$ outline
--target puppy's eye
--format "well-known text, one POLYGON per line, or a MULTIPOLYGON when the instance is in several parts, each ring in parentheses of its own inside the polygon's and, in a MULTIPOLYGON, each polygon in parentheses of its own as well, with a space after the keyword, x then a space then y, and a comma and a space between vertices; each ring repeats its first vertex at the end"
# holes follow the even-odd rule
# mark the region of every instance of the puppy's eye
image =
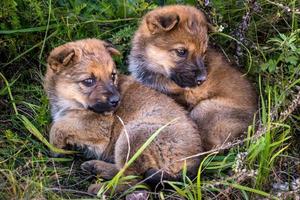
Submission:
POLYGON ((178 57, 186 57, 188 52, 187 49, 183 48, 178 48, 180 49, 175 49, 175 51, 178 57))
POLYGON ((93 86, 96 82, 95 78, 90 78, 83 80, 82 83, 84 86, 89 87, 93 86))
POLYGON ((116 72, 112 72, 111 77, 114 82, 116 80, 116 76, 117 76, 116 72))

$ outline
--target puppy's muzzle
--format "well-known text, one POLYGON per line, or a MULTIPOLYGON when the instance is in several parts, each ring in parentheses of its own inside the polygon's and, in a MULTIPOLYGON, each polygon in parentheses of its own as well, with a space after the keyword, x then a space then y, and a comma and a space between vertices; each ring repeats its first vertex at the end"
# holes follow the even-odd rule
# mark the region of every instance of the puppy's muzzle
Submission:
POLYGON ((205 80, 206 82, 207 76, 207 71, 204 64, 203 59, 200 57, 196 59, 196 64, 199 69, 200 75, 199 73, 196 77, 196 80, 195 80, 198 86, 202 84, 205 80))
POLYGON ((176 68, 173 68, 170 77, 175 83, 181 87, 185 88, 186 87, 195 87, 201 85, 207 78, 207 72, 203 61, 201 57, 198 58, 197 58, 192 62, 188 63, 184 63, 184 62, 177 65, 176 68))
POLYGON ((207 79, 206 75, 201 74, 196 77, 196 82, 198 86, 201 85, 205 80, 206 82, 206 77, 207 79))
POLYGON ((113 95, 108 98, 108 102, 111 107, 117 107, 120 101, 120 96, 116 94, 117 95, 113 95))
POLYGON ((110 112, 115 110, 119 104, 120 102, 120 95, 118 94, 113 94, 107 98, 106 102, 97 101, 94 105, 90 106, 89 105, 89 109, 95 112, 99 113, 110 112))

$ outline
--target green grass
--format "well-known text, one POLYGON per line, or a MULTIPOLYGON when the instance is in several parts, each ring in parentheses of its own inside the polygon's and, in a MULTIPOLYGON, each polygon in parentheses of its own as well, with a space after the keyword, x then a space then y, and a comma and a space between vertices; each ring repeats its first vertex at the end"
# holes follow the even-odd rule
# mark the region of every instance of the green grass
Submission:
MULTIPOLYGON (((97 1, 69 0, 46 1, 30 0, 1 0, 0 5, 0 144, 0 199, 62 199, 93 198, 86 193, 88 185, 96 181, 92 176, 81 171, 79 166, 83 162, 83 158, 68 155, 64 158, 51 158, 50 150, 60 152, 47 142, 50 123, 49 106, 42 85, 42 78, 45 71, 46 58, 51 49, 66 42, 82 38, 93 37, 112 41, 123 54, 121 58, 115 58, 120 72, 127 73, 127 56, 130 50, 130 41, 142 15, 161 4, 187 3, 203 8, 216 28, 225 27, 221 32, 210 33, 210 38, 226 55, 232 61, 238 61, 239 67, 254 84, 259 95, 260 109, 256 116, 252 126, 248 128, 247 136, 233 145, 222 153, 209 152, 199 167, 198 175, 195 180, 190 180, 183 170, 183 180, 179 182, 171 182, 172 190, 151 194, 152 198, 168 199, 175 196, 190 199, 226 198, 237 199, 249 199, 266 197, 272 199, 295 199, 300 189, 293 191, 292 182, 299 177, 300 158, 300 111, 294 108, 296 95, 300 89, 300 44, 299 13, 300 3, 295 0, 280 0, 276 1, 262 0, 256 1, 260 8, 251 14, 250 23, 242 38, 237 37, 235 33, 245 13, 251 10, 251 5, 243 1, 233 0, 226 1, 216 0, 209 1, 209 6, 204 6, 204 1, 188 0, 175 0, 155 1, 137 0, 133 1, 101 0, 97 1), (288 183, 290 186, 287 191, 274 189, 274 184, 288 183), (241 47, 240 55, 235 56, 237 42, 241 47)), ((124 168, 116 178, 106 183, 107 187, 115 187, 119 180, 125 181, 135 177, 121 177, 124 168)))

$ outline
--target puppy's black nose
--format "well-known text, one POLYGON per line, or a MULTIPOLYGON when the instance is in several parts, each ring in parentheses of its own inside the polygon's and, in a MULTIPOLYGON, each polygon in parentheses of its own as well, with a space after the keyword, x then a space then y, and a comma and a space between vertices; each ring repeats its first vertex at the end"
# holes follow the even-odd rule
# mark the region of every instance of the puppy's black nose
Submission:
POLYGON ((196 78, 196 82, 198 86, 202 84, 206 79, 207 78, 205 74, 200 74, 202 75, 198 75, 196 78))
POLYGON ((109 97, 108 100, 109 104, 114 107, 116 107, 118 104, 120 100, 120 99, 119 95, 113 95, 109 97))
POLYGON ((196 80, 195 79, 196 83, 198 86, 202 84, 207 78, 207 71, 202 57, 197 57, 196 59, 196 63, 200 73, 198 75, 197 73, 196 80))

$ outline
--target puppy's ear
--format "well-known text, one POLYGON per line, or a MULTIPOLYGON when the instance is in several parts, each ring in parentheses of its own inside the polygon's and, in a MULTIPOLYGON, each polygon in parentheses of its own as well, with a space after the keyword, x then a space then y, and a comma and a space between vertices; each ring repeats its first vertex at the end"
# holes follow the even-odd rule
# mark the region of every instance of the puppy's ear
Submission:
POLYGON ((47 62, 51 69, 55 72, 59 72, 67 66, 71 64, 73 64, 79 61, 81 57, 81 50, 75 47, 64 45, 63 45, 56 48, 52 51, 48 57, 47 62))
POLYGON ((105 41, 103 43, 105 48, 106 48, 108 52, 112 55, 120 56, 121 54, 113 45, 112 43, 105 41))
POLYGON ((178 15, 175 13, 167 13, 151 14, 146 17, 146 23, 149 30, 152 34, 158 33, 164 31, 169 31, 173 29, 178 23, 180 19, 178 15))

